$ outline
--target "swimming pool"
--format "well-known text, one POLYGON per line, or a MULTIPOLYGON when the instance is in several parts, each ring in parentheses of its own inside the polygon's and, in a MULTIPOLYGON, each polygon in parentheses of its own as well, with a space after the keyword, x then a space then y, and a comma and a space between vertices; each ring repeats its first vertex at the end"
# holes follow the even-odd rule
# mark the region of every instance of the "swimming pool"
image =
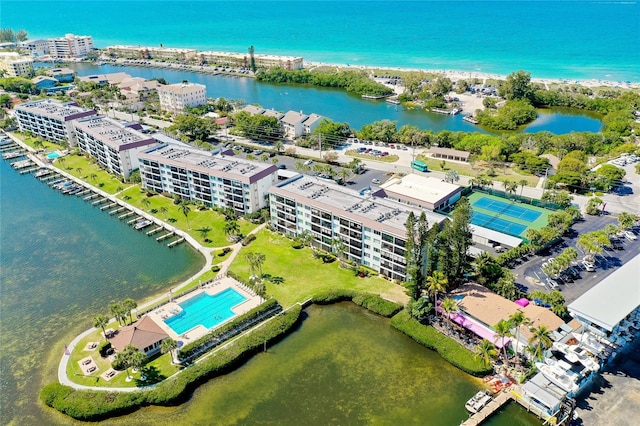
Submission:
POLYGON ((206 329, 210 329, 234 316, 231 308, 247 300, 245 297, 232 288, 229 288, 212 296, 204 292, 193 297, 179 304, 182 309, 182 312, 163 321, 177 334, 180 335, 199 325, 203 325, 206 329))
POLYGON ((54 151, 46 155, 47 158, 51 160, 59 158, 62 155, 59 153, 54 151))

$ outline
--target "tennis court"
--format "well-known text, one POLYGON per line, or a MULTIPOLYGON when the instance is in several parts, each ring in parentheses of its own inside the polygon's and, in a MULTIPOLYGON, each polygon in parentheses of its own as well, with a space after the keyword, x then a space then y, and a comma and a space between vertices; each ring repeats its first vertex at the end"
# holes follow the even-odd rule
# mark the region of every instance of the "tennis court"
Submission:
POLYGON ((479 192, 472 192, 468 197, 473 212, 471 222, 475 225, 483 227, 514 236, 525 238, 525 234, 528 228, 539 229, 543 227, 547 224, 547 218, 550 211, 538 207, 520 203, 500 197, 479 192))
POLYGON ((501 232, 513 235, 519 235, 526 231, 527 226, 508 221, 509 220, 502 219, 496 216, 492 216, 475 211, 473 211, 471 222, 476 225, 495 230, 501 232))
POLYGON ((529 222, 532 222, 541 216, 541 212, 532 210, 510 202, 500 201, 486 197, 482 197, 473 203, 473 206, 494 212, 498 214, 503 215, 529 222))

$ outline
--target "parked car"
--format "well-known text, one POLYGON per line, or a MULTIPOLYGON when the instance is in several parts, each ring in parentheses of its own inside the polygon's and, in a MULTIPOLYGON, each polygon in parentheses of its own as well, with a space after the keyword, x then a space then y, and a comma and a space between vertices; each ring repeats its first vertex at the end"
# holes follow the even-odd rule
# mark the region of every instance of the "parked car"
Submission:
POLYGON ((287 166, 284 164, 280 164, 279 166, 278 164, 278 169, 282 170, 287 169, 287 166))
POLYGON ((381 182, 380 179, 375 178, 370 181, 374 184, 378 185, 382 183, 381 182))
POLYGON ((611 247, 616 250, 624 250, 624 245, 621 240, 615 239, 611 239, 611 247))
POLYGON ((637 236, 631 231, 625 231, 624 234, 625 238, 626 238, 629 240, 633 241, 637 240, 637 236))
POLYGON ((309 166, 313 164, 313 160, 309 159, 310 160, 306 160, 303 164, 306 166, 309 166))
POLYGON ((265 152, 262 150, 256 150, 255 152, 254 150, 254 155, 261 155, 265 152))
POLYGON ((595 267, 594 263, 588 261, 584 261, 583 260, 582 265, 587 272, 595 272, 595 267))

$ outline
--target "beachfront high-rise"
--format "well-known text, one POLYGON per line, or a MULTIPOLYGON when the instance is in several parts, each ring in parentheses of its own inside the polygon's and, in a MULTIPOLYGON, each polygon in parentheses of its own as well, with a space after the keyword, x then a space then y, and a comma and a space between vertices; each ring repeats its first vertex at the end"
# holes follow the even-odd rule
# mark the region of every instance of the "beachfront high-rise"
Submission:
POLYGON ((45 99, 21 104, 15 107, 15 114, 20 130, 24 132, 29 132, 46 139, 56 142, 67 142, 72 146, 76 145, 75 131, 71 123, 74 120, 91 116, 96 115, 96 110, 83 108, 72 102, 64 103, 55 100, 45 99))
POLYGON ((184 62, 190 61, 196 57, 197 53, 196 49, 175 48, 161 47, 145 47, 139 46, 113 45, 106 48, 107 55, 130 59, 146 59, 169 60, 184 62))
POLYGON ((79 58, 87 56, 94 48, 93 40, 91 36, 78 36, 71 34, 66 34, 64 37, 48 39, 48 48, 50 56, 56 58, 79 58))
MULTIPOLYGON (((249 54, 243 53, 223 52, 205 51, 199 52, 199 56, 202 62, 206 62, 210 64, 235 67, 250 67, 250 58, 249 54)), ((256 67, 261 68, 270 68, 277 67, 289 70, 298 70, 303 68, 303 58, 301 57, 260 54, 254 54, 253 56, 256 67)))
POLYGON ((183 112, 187 106, 194 107, 201 105, 206 105, 206 86, 199 84, 187 83, 185 82, 176 84, 166 85, 158 87, 158 92, 161 108, 163 110, 174 112, 183 112))
MULTIPOLYGON (((276 230, 291 236, 298 236, 307 230, 313 238, 313 245, 327 251, 332 251, 332 241, 337 237, 344 245, 346 254, 349 260, 371 268, 392 279, 406 281, 405 245, 406 241, 406 222, 410 212, 419 218, 423 211, 405 204, 367 194, 362 195, 357 191, 313 177, 300 175, 273 186, 269 192, 271 223, 276 230)), ((429 225, 447 220, 446 216, 426 211, 427 218, 429 225)))
POLYGON ((138 169, 138 153, 147 149, 152 145, 157 144, 156 140, 136 130, 140 125, 136 123, 131 126, 126 125, 103 116, 95 116, 77 120, 72 123, 76 134, 78 147, 95 158, 100 165, 114 174, 127 178, 133 170, 138 169))
POLYGON ((242 215, 254 212, 267 206, 266 196, 270 187, 277 182, 277 167, 273 165, 236 158, 231 155, 217 154, 173 144, 164 144, 138 154, 140 165, 140 174, 143 188, 160 193, 176 195, 183 199, 199 201, 209 206, 234 208, 237 213, 242 215))

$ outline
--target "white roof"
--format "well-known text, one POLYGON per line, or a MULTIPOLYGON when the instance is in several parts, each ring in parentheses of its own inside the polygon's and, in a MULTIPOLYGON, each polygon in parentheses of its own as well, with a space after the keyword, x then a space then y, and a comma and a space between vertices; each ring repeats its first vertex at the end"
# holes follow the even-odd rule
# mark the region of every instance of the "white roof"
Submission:
POLYGON ((410 174, 400 178, 392 179, 381 186, 386 192, 390 192, 430 203, 436 203, 456 192, 461 190, 461 186, 445 182, 441 178, 429 177, 425 177, 414 174, 410 174))
POLYGON ((636 256, 569 305, 568 309, 572 316, 589 321, 611 332, 615 326, 630 313, 640 306, 640 254, 636 256))
POLYGON ((509 247, 515 247, 519 246, 522 242, 521 238, 514 237, 494 230, 476 225, 469 225, 472 234, 476 235, 480 237, 485 238, 492 240, 509 247))

